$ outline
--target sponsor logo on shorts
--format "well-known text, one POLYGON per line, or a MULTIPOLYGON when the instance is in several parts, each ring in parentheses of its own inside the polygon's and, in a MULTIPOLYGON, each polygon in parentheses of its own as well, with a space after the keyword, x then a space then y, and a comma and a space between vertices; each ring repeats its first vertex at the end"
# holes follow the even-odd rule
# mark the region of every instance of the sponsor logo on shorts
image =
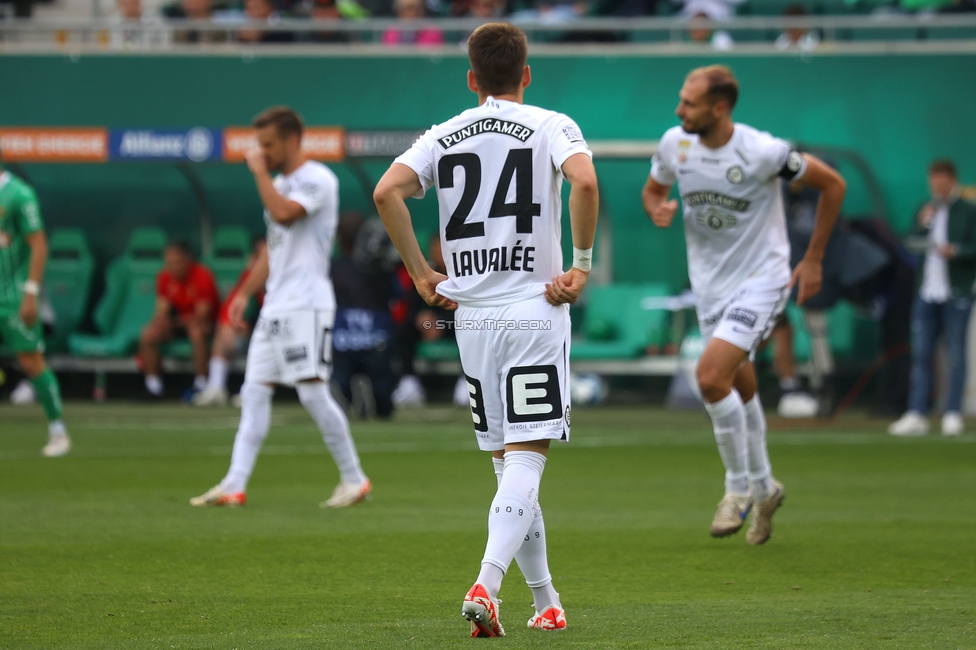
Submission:
POLYGON ((571 425, 571 408, 568 404, 565 410, 565 419, 567 426, 571 425))
POLYGON ((740 322, 750 328, 753 328, 758 320, 758 314, 752 311, 740 308, 734 308, 727 311, 725 315, 725 319, 732 321, 740 322))
POLYGON ((286 348, 284 350, 284 356, 287 363, 294 363, 306 360, 308 357, 306 346, 302 345, 303 346, 297 346, 286 348))

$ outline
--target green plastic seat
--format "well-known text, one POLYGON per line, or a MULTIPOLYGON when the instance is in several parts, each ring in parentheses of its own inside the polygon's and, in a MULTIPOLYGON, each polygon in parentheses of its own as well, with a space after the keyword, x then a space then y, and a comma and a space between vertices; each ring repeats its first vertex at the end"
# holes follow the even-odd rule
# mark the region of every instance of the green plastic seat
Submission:
POLYGON ((110 264, 106 272, 106 290, 95 311, 94 320, 100 335, 73 333, 68 338, 68 347, 73 354, 85 357, 114 357, 127 356, 134 351, 142 328, 151 318, 155 309, 156 293, 156 277, 163 263, 162 256, 166 241, 165 232, 156 228, 134 230, 123 256, 110 264))
POLYGON ((421 342, 417 347, 416 354, 417 358, 424 359, 430 361, 445 361, 460 360, 460 355, 456 341, 452 340, 421 342))
POLYGON ((644 355, 649 346, 662 346, 669 341, 670 313, 664 310, 643 308, 644 298, 661 297, 670 295, 669 287, 665 283, 626 284, 622 283, 590 288, 584 312, 583 339, 574 340, 571 347, 571 360, 615 360, 636 358, 644 355))
POLYGON ((217 230, 214 235, 213 252, 204 262, 211 270, 215 277, 221 297, 225 298, 234 287, 250 256, 252 248, 250 235, 244 228, 234 227, 224 227, 217 230))
POLYGON ((66 351, 69 335, 79 326, 85 315, 94 269, 94 261, 83 232, 79 229, 63 229, 52 232, 48 242, 49 252, 45 273, 45 287, 46 295, 56 315, 54 330, 47 340, 47 350, 57 352, 66 351))

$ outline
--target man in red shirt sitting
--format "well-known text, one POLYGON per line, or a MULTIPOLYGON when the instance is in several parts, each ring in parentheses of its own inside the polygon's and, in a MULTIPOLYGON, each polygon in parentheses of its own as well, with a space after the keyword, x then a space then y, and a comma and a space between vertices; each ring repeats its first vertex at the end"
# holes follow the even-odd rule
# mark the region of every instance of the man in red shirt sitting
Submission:
POLYGON ((164 266, 157 277, 157 297, 154 315, 143 329, 140 337, 139 350, 145 375, 145 386, 150 395, 158 398, 163 396, 163 383, 160 374, 160 344, 185 335, 191 343, 195 374, 194 389, 201 390, 206 386, 209 351, 209 341, 220 304, 217 287, 211 271, 195 260, 187 242, 175 240, 169 243, 164 251, 164 266))

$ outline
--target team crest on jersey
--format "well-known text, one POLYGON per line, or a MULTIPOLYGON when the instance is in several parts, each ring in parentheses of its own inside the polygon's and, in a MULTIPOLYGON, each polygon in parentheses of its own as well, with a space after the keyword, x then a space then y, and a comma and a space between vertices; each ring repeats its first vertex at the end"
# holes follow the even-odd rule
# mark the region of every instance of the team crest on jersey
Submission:
POLYGON ((511 136, 524 143, 533 135, 534 130, 518 123, 492 118, 484 118, 443 137, 438 138, 438 142, 444 149, 448 149, 471 137, 483 134, 498 133, 511 136))
POLYGON ((735 184, 741 183, 744 179, 744 172, 740 166, 732 166, 727 172, 727 179, 730 183, 735 184))
POLYGON ((683 163, 687 162, 688 156, 688 150, 690 146, 691 142, 687 140, 682 140, 678 142, 678 151, 677 156, 679 163, 683 163))

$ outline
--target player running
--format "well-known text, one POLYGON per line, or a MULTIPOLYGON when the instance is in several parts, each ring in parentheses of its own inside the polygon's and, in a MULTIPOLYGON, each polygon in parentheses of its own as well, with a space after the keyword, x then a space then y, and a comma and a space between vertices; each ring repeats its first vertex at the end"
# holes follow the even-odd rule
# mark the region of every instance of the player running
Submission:
POLYGON ((536 611, 528 627, 549 630, 566 628, 566 618, 548 569, 544 523, 537 495, 551 439, 568 441, 570 425, 568 366, 570 334, 569 305, 576 302, 589 273, 598 208, 597 180, 590 153, 577 125, 565 115, 522 104, 524 91, 531 81, 525 33, 510 24, 490 23, 477 28, 467 42, 470 65, 466 84, 478 97, 479 106, 427 131, 384 175, 373 194, 377 208, 421 296, 429 305, 456 308, 456 335, 469 393, 475 433, 481 449, 492 453, 498 488, 489 510, 488 539, 479 577, 463 600, 462 615, 472 623, 471 636, 504 636, 498 615, 498 591, 514 557, 532 591, 536 611), (405 202, 406 197, 420 197, 435 186, 440 208, 440 232, 448 275, 433 272, 420 251, 405 202), (575 255, 572 269, 562 273, 560 189, 563 177, 572 184, 569 201, 575 255))
POLYGON ((265 207, 264 218, 267 225, 267 242, 246 281, 240 286, 229 310, 231 323, 238 328, 244 328, 242 317, 251 298, 265 286, 265 299, 248 350, 244 383, 240 391, 242 414, 232 453, 230 470, 220 484, 189 502, 195 506, 244 506, 247 483, 270 425, 272 398, 275 384, 295 385, 300 401, 317 425, 342 477, 332 496, 321 507, 345 507, 366 499, 371 491, 371 483, 363 473, 345 414, 333 398, 330 389, 331 332, 335 311, 335 300, 329 272, 330 258, 338 217, 338 179, 324 164, 306 159, 301 149, 303 125, 298 115, 289 108, 277 107, 264 112, 253 121, 259 146, 247 153, 247 164, 254 176, 260 198, 265 207), (273 181, 268 170, 280 173, 273 181))
POLYGON ((766 448, 766 424, 757 389, 753 358, 756 347, 769 334, 794 285, 798 285, 798 305, 820 292, 823 253, 846 192, 845 182, 834 170, 813 156, 795 151, 787 142, 743 124, 733 123, 731 115, 738 96, 738 84, 728 67, 713 66, 692 70, 680 91, 676 112, 682 126, 669 129, 660 141, 642 197, 644 209, 658 228, 669 227, 678 207, 677 200, 667 200, 672 185, 677 181, 683 204, 690 281, 697 300, 699 326, 706 346, 697 367, 697 377, 726 471, 725 492, 712 523, 711 534, 718 538, 738 532, 751 509, 755 511, 745 540, 750 544, 764 544, 771 536, 771 518, 784 499, 784 485, 773 478, 766 448), (813 233, 807 252, 792 273, 780 178, 821 190, 813 233))
POLYGON ((0 167, 0 337, 15 354, 21 368, 32 384, 48 420, 49 441, 41 452, 48 457, 64 456, 71 450, 71 444, 62 416, 62 405, 59 382, 51 369, 47 366, 43 355, 45 347, 38 310, 39 296, 47 258, 48 246, 37 198, 33 189, 23 181, 0 167))

